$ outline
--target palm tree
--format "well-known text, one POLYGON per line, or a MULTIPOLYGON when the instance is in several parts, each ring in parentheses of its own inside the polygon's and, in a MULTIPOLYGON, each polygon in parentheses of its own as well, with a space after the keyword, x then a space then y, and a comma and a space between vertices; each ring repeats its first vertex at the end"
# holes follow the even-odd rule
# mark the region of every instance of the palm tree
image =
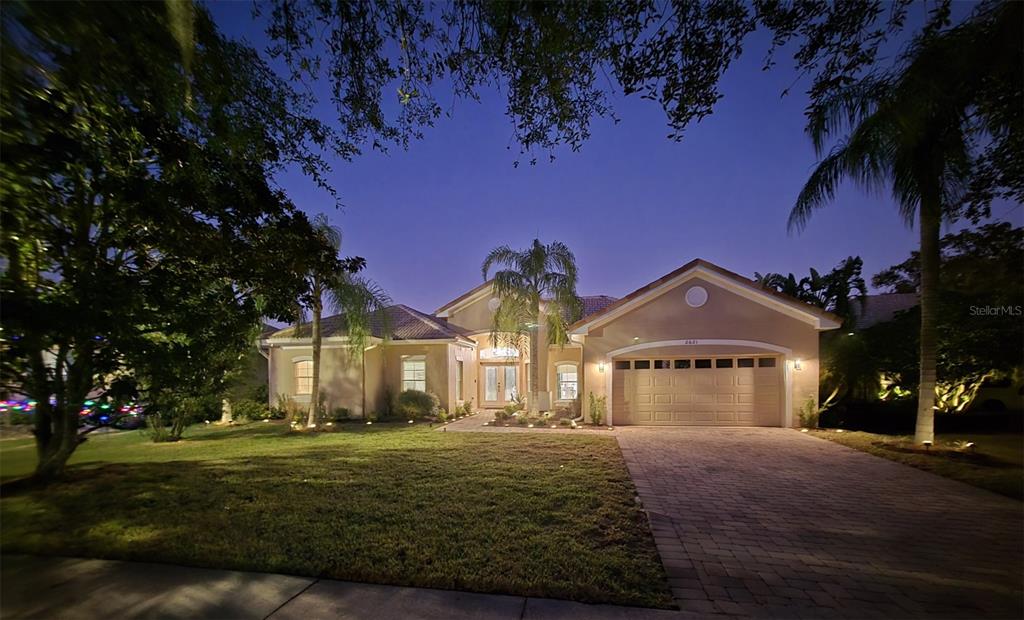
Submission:
POLYGON ((844 324, 852 318, 852 302, 861 302, 867 293, 866 283, 861 274, 863 263, 861 258, 858 256, 845 258, 839 265, 828 273, 822 274, 813 268, 809 268, 809 275, 798 280, 791 272, 787 277, 777 273, 754 273, 754 280, 764 287, 775 290, 838 315, 844 319, 844 324))
POLYGON ((933 441, 937 351, 936 312, 940 255, 940 228, 943 218, 955 220, 962 212, 980 147, 987 137, 1006 129, 1005 120, 977 101, 979 97, 992 97, 991 83, 1012 84, 1019 69, 1012 59, 1004 58, 1006 48, 1019 49, 1019 8, 1007 3, 950 31, 928 34, 917 40, 903 59, 901 71, 866 79, 841 89, 810 112, 807 131, 820 158, 825 152, 826 143, 845 131, 845 137, 822 158, 801 191, 789 219, 789 229, 803 230, 813 212, 830 202, 843 179, 851 179, 868 190, 890 190, 904 219, 910 225, 917 220, 920 238, 920 378, 915 442, 933 441))
POLYGON ((494 290, 501 302, 495 313, 491 338, 495 343, 502 341, 522 349, 523 341, 528 339, 530 356, 529 405, 531 413, 539 411, 539 327, 544 324, 547 329, 547 344, 565 344, 568 340, 567 327, 582 315, 582 303, 576 292, 577 272, 574 255, 565 244, 555 241, 546 245, 535 239, 530 247, 520 251, 504 246, 493 249, 483 262, 482 273, 485 281, 494 267, 505 267, 494 272, 494 290))
MULTIPOLYGON (((332 260, 320 263, 307 274, 307 293, 301 301, 311 312, 312 365, 311 399, 307 422, 308 428, 318 428, 323 420, 322 402, 320 396, 320 367, 322 343, 322 317, 325 297, 331 309, 344 315, 346 334, 348 340, 346 350, 352 360, 361 360, 361 354, 371 333, 371 322, 375 314, 379 315, 386 327, 387 318, 384 310, 390 303, 389 297, 378 285, 356 274, 366 265, 362 258, 336 259, 341 247, 342 236, 339 229, 331 225, 323 214, 318 214, 313 221, 314 233, 333 254, 332 260)), ((303 314, 301 306, 295 332, 298 337, 303 314)))

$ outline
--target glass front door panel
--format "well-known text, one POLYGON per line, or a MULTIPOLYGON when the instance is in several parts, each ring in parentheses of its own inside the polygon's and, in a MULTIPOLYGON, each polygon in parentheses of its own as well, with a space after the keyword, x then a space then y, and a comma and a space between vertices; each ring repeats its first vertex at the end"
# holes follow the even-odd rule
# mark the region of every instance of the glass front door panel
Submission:
POLYGON ((484 399, 487 401, 497 401, 498 397, 498 367, 488 366, 485 369, 485 392, 484 399))
POLYGON ((518 392, 517 387, 517 368, 514 366, 504 366, 504 401, 511 401, 518 392))

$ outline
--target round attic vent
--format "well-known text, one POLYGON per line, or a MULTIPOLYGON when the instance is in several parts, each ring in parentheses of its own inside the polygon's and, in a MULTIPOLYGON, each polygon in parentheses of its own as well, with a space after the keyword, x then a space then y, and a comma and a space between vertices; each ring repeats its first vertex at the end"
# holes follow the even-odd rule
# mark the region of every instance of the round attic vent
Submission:
POLYGON ((706 289, 700 286, 693 286, 686 291, 685 296, 686 303, 691 307, 696 308, 703 306, 708 301, 708 293, 706 289))
POLYGON ((488 308, 492 313, 497 311, 500 305, 500 299, 496 297, 492 297, 488 302, 488 308))

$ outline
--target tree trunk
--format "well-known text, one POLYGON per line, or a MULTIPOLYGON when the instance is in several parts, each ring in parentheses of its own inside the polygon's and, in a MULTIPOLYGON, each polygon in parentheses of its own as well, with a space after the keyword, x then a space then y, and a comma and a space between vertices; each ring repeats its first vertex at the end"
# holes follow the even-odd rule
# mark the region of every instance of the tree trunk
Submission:
POLYGON ((39 445, 39 459, 32 479, 36 482, 45 484, 61 477, 64 473, 67 461, 77 446, 78 442, 77 429, 79 406, 67 406, 55 409, 51 414, 52 432, 47 442, 39 445))
POLYGON ((528 381, 529 381, 529 412, 534 415, 539 414, 539 393, 538 389, 539 383, 539 324, 530 330, 530 369, 528 381))
POLYGON ((919 211, 920 227, 920 376, 917 415, 915 433, 915 444, 934 440, 934 416, 937 356, 936 314, 937 310, 940 260, 940 237, 941 211, 938 197, 927 199, 923 195, 919 211))
POLYGON ((320 409, 319 386, 321 350, 321 323, 322 303, 320 299, 320 291, 318 285, 314 289, 314 296, 312 312, 312 378, 308 427, 313 428, 318 427, 322 416, 320 409))
POLYGON ((37 403, 36 437, 38 456, 38 463, 31 479, 35 482, 45 484, 63 475, 67 461, 79 444, 78 430, 79 414, 90 388, 92 376, 91 367, 84 362, 92 357, 92 349, 87 346, 80 346, 81 355, 69 370, 66 380, 56 371, 56 386, 45 379, 47 370, 35 368, 37 362, 41 362, 42 356, 33 356, 33 372, 40 380, 33 382, 31 396, 37 403), (55 405, 50 404, 51 390, 55 399, 55 405))

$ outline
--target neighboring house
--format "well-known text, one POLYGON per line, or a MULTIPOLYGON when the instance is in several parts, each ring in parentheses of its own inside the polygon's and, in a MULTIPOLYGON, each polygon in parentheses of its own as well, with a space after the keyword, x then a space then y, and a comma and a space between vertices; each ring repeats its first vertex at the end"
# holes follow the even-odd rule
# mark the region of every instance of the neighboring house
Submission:
MULTIPOLYGON (((539 353, 541 390, 548 393, 553 406, 568 405, 579 395, 585 412, 589 393, 607 396, 610 424, 795 426, 798 408, 809 398, 818 399, 818 332, 840 327, 839 317, 754 283, 750 280, 699 258, 620 299, 604 296, 583 297, 584 316, 570 327, 571 342, 563 346, 549 346, 539 353)), ((325 317, 321 383, 330 407, 346 407, 355 416, 383 408, 385 395, 412 388, 436 393, 447 410, 470 399, 477 409, 500 408, 527 390, 529 352, 491 344, 491 318, 499 303, 489 281, 439 308, 432 316, 398 304, 387 309, 389 338, 385 340, 382 322, 376 322, 370 343, 362 353, 347 348, 343 316, 325 317)), ((260 341, 269 354, 268 368, 271 403, 281 394, 308 404, 312 367, 308 323, 297 334, 289 327, 260 341)))
POLYGON ((868 295, 852 300, 850 305, 852 314, 850 329, 857 331, 866 329, 875 325, 893 320, 898 313, 909 310, 917 306, 919 302, 919 297, 917 293, 885 293, 881 294, 868 295))

